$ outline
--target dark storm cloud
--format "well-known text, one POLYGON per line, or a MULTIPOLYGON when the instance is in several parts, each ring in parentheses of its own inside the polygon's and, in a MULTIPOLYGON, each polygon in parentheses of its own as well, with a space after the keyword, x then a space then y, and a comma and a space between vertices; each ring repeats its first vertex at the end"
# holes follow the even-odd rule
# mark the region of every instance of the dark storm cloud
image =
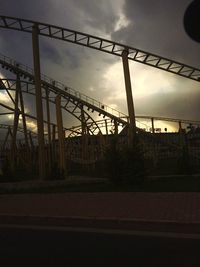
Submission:
POLYGON ((47 59, 48 59, 56 64, 60 64, 62 61, 62 57, 59 52, 58 49, 57 49, 48 42, 43 42, 41 49, 41 53, 42 57, 46 58, 47 59))
MULTIPOLYGON (((112 33, 112 39, 116 40, 121 42, 148 52, 153 53, 199 68, 200 49, 200 45, 190 39, 184 31, 183 22, 184 13, 191 0, 172 1, 156 0, 147 1, 145 0, 125 0, 123 10, 125 16, 129 22, 128 26, 112 33)), ((142 114, 156 116, 161 116, 178 118, 193 119, 199 120, 200 114, 199 106, 200 102, 200 90, 199 83, 182 78, 174 77, 174 82, 170 83, 171 76, 166 73, 163 77, 163 82, 161 81, 156 86, 158 91, 153 94, 149 94, 151 89, 155 89, 148 83, 144 84, 147 94, 140 98, 134 97, 135 100, 136 114, 142 114), (163 85, 170 88, 167 93, 163 93, 163 85), (183 84, 187 84, 189 90, 186 90, 186 86, 183 84), (170 92, 171 88, 173 88, 174 92, 170 92)), ((133 72, 134 80, 138 79, 137 75, 139 72, 133 72)), ((149 76, 151 76, 151 72, 154 68, 149 68, 149 76)), ((143 73, 142 66, 140 64, 140 73, 143 73)), ((135 87, 133 83, 133 96, 135 87)), ((142 79, 142 75, 138 78, 142 79)), ((154 79, 154 75, 152 75, 152 79, 154 79)))
MULTIPOLYGON (((65 27, 110 39, 150 52, 195 66, 199 68, 200 45, 192 41, 186 34, 183 28, 182 20, 186 7, 192 0, 153 0, 149 1, 145 0, 124 0, 124 5, 122 10, 121 7, 122 0, 117 0, 113 1, 103 0, 99 1, 95 0, 61 0, 57 1, 51 0, 37 0, 33 1, 29 0, 8 0, 2 2, 0 7, 2 15, 18 17, 44 22, 65 27), (116 30, 116 25, 121 17, 130 22, 116 30)), ((96 99, 100 99, 104 98, 106 104, 113 91, 116 91, 116 87, 125 94, 124 87, 117 84, 117 76, 115 72, 114 64, 121 60, 110 55, 60 41, 43 37, 40 38, 41 66, 42 71, 51 77, 87 94, 96 99), (111 70, 113 66, 113 76, 110 72, 105 83, 105 76, 108 71, 108 65, 111 70), (115 82, 111 83, 111 75, 115 82)), ((171 117, 197 118, 199 115, 199 104, 200 94, 195 91, 195 96, 188 91, 184 93, 180 90, 183 84, 177 78, 177 82, 172 85, 176 87, 175 92, 164 94, 162 93, 162 80, 157 87, 157 93, 149 95, 151 88, 148 82, 144 85, 146 89, 146 95, 141 98, 135 98, 134 91, 136 86, 133 82, 133 92, 136 108, 136 113, 141 114, 171 117), (191 106, 186 108, 188 104, 187 99, 192 95, 190 100, 191 106)), ((32 58, 31 35, 20 32, 8 31, 0 29, 0 52, 9 56, 29 66, 32 66, 32 58)), ((116 99, 114 97, 109 102, 116 105, 122 111, 126 110, 126 102, 125 97, 116 99)), ((141 76, 133 71, 133 81, 142 79, 143 69, 140 67, 141 76)), ((190 82, 188 84, 194 92, 193 86, 195 82, 190 82)), ((26 100, 30 107, 33 106, 31 100, 26 100)), ((163 83, 168 79, 166 74, 163 78, 163 83)), ((154 72, 151 77, 154 79, 154 72)))
MULTIPOLYGON (((106 1, 89 1, 59 0, 61 1, 45 0, 40 1, 20 0, 16 1, 12 0, 8 0, 1 3, 1 14, 8 16, 18 17, 26 19, 44 22, 69 28, 102 36, 107 37, 114 29, 115 24, 118 19, 118 15, 115 11, 114 7, 106 1)), ((74 87, 81 91, 91 95, 90 86, 94 91, 94 97, 97 98, 103 93, 98 89, 100 85, 99 80, 101 80, 105 68, 105 64, 112 64, 116 59, 108 56, 102 53, 98 53, 94 50, 87 49, 67 43, 42 37, 40 39, 41 71, 56 80, 63 82, 67 85, 74 87), (97 87, 98 94, 95 93, 97 87)), ((6 55, 28 66, 33 66, 31 34, 2 29, 0 29, 0 47, 1 53, 6 55)), ((33 99, 26 97, 27 108, 35 114, 35 105, 33 99)), ((7 77, 13 78, 11 73, 5 73, 7 77)))
MULTIPOLYGON (((82 0, 77 1, 71 0, 66 1, 62 0, 58 1, 48 0, 39 1, 21 0, 16 1, 8 0, 1 3, 1 14, 4 15, 18 17, 32 20, 45 22, 51 24, 57 25, 82 31, 88 30, 90 34, 98 34, 102 31, 103 38, 114 30, 115 23, 119 18, 111 4, 105 0, 101 1, 94 1, 91 3, 90 1, 82 0)), ((58 64, 58 63, 62 64, 64 57, 70 62, 69 67, 72 68, 78 68, 81 60, 91 54, 80 47, 73 46, 73 50, 66 42, 63 46, 60 41, 54 42, 52 40, 40 38, 41 54, 43 58, 47 58, 49 62, 58 64)), ((25 60, 25 64, 32 62, 31 39, 31 34, 24 34, 20 32, 1 30, 0 38, 1 42, 0 47, 2 52, 20 61, 19 58, 25 60), (13 50, 13 46, 17 48, 13 50), (27 57, 23 57, 25 53, 27 57)), ((107 60, 106 56, 102 55, 102 60, 107 60)))
POLYGON ((200 93, 196 92, 188 96, 188 93, 178 94, 180 93, 175 92, 174 93, 168 94, 158 93, 156 96, 154 95, 139 99, 136 102, 136 108, 138 112, 137 114, 143 114, 152 116, 156 116, 176 118, 187 119, 199 120, 200 114, 199 105, 200 107, 200 93))
POLYGON ((45 0, 41 1, 20 0, 14 1, 16 0, 8 0, 6 1, 1 1, 1 15, 17 17, 21 17, 21 18, 33 20, 38 17, 43 19, 44 21, 46 18, 46 14, 48 13, 48 9, 51 9, 52 5, 45 0))
POLYGON ((104 1, 106 0, 98 1, 93 1, 91 5, 91 2, 87 0, 81 0, 79 1, 74 1, 74 4, 78 6, 82 12, 84 12, 86 16, 85 22, 89 25, 98 30, 102 30, 102 32, 106 33, 110 34, 109 33, 113 32, 114 29, 117 21, 118 21, 119 17, 119 15, 115 13, 114 6, 112 6, 110 1, 104 1))
POLYGON ((184 31, 183 20, 184 13, 191 0, 170 1, 160 0, 153 0, 149 1, 143 0, 125 0, 124 7, 124 13, 130 22, 128 26, 114 33, 113 34, 113 39, 119 40, 132 46, 153 53, 192 65, 199 67, 200 48, 199 44, 191 40, 184 31))

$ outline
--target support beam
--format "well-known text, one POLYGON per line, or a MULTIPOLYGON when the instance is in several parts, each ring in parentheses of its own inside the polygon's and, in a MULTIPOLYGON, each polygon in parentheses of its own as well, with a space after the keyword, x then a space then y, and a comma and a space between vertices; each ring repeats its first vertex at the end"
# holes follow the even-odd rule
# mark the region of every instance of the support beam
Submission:
POLYGON ((184 147, 185 146, 185 142, 186 138, 185 140, 185 134, 182 128, 182 123, 183 122, 179 121, 179 133, 180 147, 184 147))
POLYGON ((114 133, 117 137, 118 133, 118 124, 116 120, 114 120, 114 133))
POLYGON ((39 162, 39 173, 40 179, 45 179, 46 175, 46 164, 45 149, 44 134, 43 113, 42 95, 41 84, 40 64, 39 45, 39 41, 38 34, 39 32, 38 27, 36 24, 33 26, 32 35, 33 57, 34 65, 35 85, 36 99, 36 107, 37 121, 38 141, 39 162))
POLYGON ((29 132, 29 137, 31 149, 32 154, 34 151, 34 145, 32 135, 30 131, 29 132))
POLYGON ((56 126, 57 125, 53 124, 52 129, 52 163, 55 164, 56 162, 56 146, 55 142, 56 138, 56 126))
MULTIPOLYGON (((157 153, 156 150, 157 152, 156 146, 157 148, 156 143, 157 142, 153 142, 153 163, 155 168, 157 165, 157 161, 158 161, 157 157, 157 153)), ((151 119, 152 133, 155 134, 154 120, 153 116, 151 119)))
MULTIPOLYGON (((30 150, 28 138, 28 134, 27 130, 26 119, 24 105, 23 95, 22 93, 20 79, 18 85, 19 86, 18 91, 19 91, 20 103, 21 111, 23 126, 25 140, 26 148, 26 149, 29 154, 30 150)), ((16 78, 19 79, 19 77, 16 78)))
POLYGON ((87 130, 87 125, 86 125, 84 112, 83 105, 81 108, 81 118, 82 134, 82 159, 85 160, 86 160, 88 156, 87 151, 88 145, 87 130))
POLYGON ((108 129, 107 120, 105 120, 105 126, 106 132, 106 136, 108 136, 108 129))
POLYGON ((46 95, 46 107, 47 119, 47 123, 48 139, 48 170, 50 175, 52 168, 52 150, 51 133, 50 116, 49 98, 49 91, 46 87, 45 91, 46 95))
POLYGON ((65 150, 65 141, 63 127, 62 113, 61 106, 61 97, 62 96, 58 95, 55 100, 56 106, 56 112, 57 122, 58 134, 59 152, 59 165, 61 174, 66 174, 66 167, 65 150))
POLYGON ((180 120, 179 122, 179 132, 183 131, 182 130, 182 124, 180 120))
POLYGON ((134 140, 136 133, 136 129, 135 114, 134 105, 133 101, 131 83, 130 74, 128 58, 128 51, 126 50, 125 49, 122 53, 122 58, 124 74, 125 85, 127 101, 128 111, 129 121, 130 125, 129 132, 129 145, 133 145, 134 140))
POLYGON ((9 135, 12 137, 13 136, 12 133, 10 126, 9 125, 8 130, 5 137, 2 147, 2 151, 5 152, 6 144, 8 140, 9 135))
POLYGON ((15 95, 15 104, 14 113, 13 130, 12 138, 11 149, 11 168, 13 172, 15 171, 17 151, 17 147, 16 142, 17 134, 19 119, 19 100, 19 95, 20 81, 19 74, 17 74, 16 88, 15 95))
POLYGON ((152 130, 153 135, 155 132, 154 122, 154 118, 151 118, 152 130))

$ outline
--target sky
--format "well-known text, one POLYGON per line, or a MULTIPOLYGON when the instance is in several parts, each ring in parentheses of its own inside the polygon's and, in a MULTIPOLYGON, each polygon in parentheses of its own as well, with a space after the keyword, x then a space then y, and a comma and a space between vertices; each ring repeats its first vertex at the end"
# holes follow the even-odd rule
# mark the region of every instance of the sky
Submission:
MULTIPOLYGON (((185 11, 191 0, 113 0, 17 0, 1 1, 0 11, 1 15, 17 17, 48 23, 83 32, 125 44, 152 53, 199 68, 200 68, 200 44, 192 40, 185 32, 183 26, 183 18, 185 11)), ((127 114, 126 96, 121 58, 84 47, 44 37, 40 37, 41 72, 61 82, 114 108, 127 114)), ((200 83, 147 66, 133 61, 129 63, 130 69, 133 95, 136 115, 160 116, 196 120, 200 118, 200 83)), ((8 56, 28 66, 33 67, 31 41, 31 35, 26 33, 0 29, 0 53, 8 56)), ((34 108, 30 100, 28 109, 34 108)))

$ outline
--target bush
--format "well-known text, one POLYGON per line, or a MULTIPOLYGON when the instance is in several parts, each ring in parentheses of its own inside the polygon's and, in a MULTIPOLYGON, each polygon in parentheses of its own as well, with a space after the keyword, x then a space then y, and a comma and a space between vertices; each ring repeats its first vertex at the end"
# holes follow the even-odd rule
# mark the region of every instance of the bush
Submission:
POLYGON ((113 139, 110 146, 105 150, 105 168, 108 176, 112 182, 117 183, 130 183, 137 184, 143 182, 146 172, 144 157, 140 146, 138 142, 136 143, 131 147, 127 146, 120 149, 117 146, 117 140, 113 139))

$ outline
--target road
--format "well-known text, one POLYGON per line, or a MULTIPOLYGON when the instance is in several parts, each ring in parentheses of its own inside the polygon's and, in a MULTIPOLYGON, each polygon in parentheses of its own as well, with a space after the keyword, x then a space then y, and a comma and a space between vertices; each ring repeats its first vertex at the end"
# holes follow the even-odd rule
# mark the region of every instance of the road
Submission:
POLYGON ((52 229, 35 227, 35 228, 28 227, 0 226, 0 266, 35 266, 64 266, 68 267, 87 266, 174 266, 200 266, 200 238, 187 238, 168 236, 157 236, 142 234, 109 233, 104 230, 103 232, 87 232, 84 230, 75 231, 69 228, 50 228, 52 229))

